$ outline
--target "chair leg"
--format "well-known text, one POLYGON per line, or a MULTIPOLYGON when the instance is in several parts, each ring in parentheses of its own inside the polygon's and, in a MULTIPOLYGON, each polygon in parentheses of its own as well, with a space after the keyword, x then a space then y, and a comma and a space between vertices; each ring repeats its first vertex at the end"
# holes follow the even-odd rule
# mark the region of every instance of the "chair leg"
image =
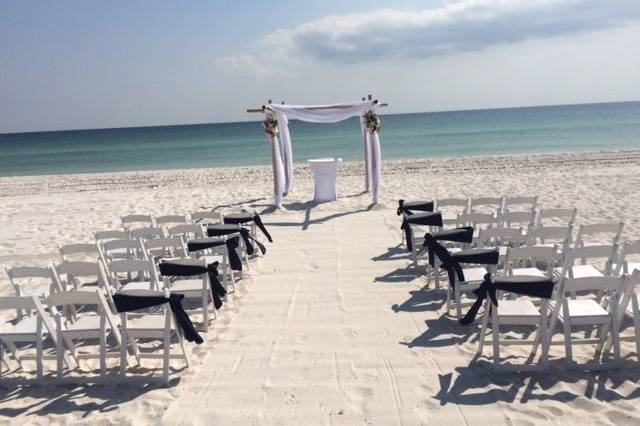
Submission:
POLYGON ((128 337, 124 325, 120 330, 121 335, 120 356, 120 371, 119 369, 120 376, 124 378, 126 374, 127 364, 128 337))
POLYGON ((100 320, 100 376, 102 384, 106 384, 106 320, 105 313, 101 311, 100 320))
POLYGON ((635 295, 632 300, 632 306, 633 320, 635 337, 636 349, 636 353, 639 360, 640 360, 640 310, 638 304, 638 299, 635 295))
POLYGON ((498 316, 496 311, 491 304, 488 308, 491 313, 492 329, 493 356, 494 365, 497 366, 500 364, 500 346, 499 325, 499 321, 498 316))
POLYGON ((482 321, 481 328, 479 334, 479 341, 477 353, 479 355, 481 355, 483 350, 484 342, 488 325, 489 317, 487 306, 487 302, 485 299, 485 310, 482 321))
POLYGON ((39 316, 37 320, 36 331, 36 361, 37 381, 38 385, 42 385, 43 381, 43 350, 42 327, 42 320, 39 316))
POLYGON ((63 337, 61 331, 60 325, 58 325, 58 336, 56 340, 56 350, 57 372, 57 379, 62 381, 63 373, 63 354, 64 350, 63 343, 63 337))
POLYGON ((454 288, 455 296, 455 301, 454 299, 455 304, 456 314, 457 319, 459 320, 462 318, 461 301, 460 287, 458 282, 457 284, 454 288))
POLYGON ((187 368, 191 365, 190 364, 187 351, 185 346, 184 339, 183 335, 181 333, 177 333, 179 342, 185 361, 187 368))
POLYGON ((164 335, 163 348, 163 383, 166 388, 169 384, 169 374, 170 352, 170 335, 168 331, 165 331, 164 335))
POLYGON ((565 354, 566 362, 570 364, 573 360, 572 355, 572 345, 571 326, 567 317, 563 321, 563 326, 565 341, 565 354))

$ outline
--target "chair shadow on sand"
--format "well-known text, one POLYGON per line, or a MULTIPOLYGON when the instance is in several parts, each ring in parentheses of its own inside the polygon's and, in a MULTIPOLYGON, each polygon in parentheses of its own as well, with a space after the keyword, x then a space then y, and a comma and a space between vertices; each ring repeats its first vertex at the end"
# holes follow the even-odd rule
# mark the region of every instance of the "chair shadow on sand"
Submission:
MULTIPOLYGON (((330 214, 326 216, 315 219, 311 219, 311 211, 320 204, 312 200, 307 202, 296 202, 282 206, 288 211, 305 211, 305 216, 302 222, 281 222, 265 221, 265 225, 273 226, 294 227, 300 226, 302 230, 306 230, 312 225, 322 224, 337 218, 367 212, 373 209, 374 205, 369 205, 367 208, 330 214)), ((260 212, 260 214, 269 213, 275 211, 275 206, 271 206, 260 212)))
POLYGON ((636 384, 640 379, 640 371, 636 368, 594 371, 566 370, 565 363, 562 359, 550 361, 548 372, 514 372, 496 371, 491 361, 476 358, 468 366, 456 368, 455 381, 453 381, 453 373, 439 374, 440 390, 434 397, 443 405, 450 403, 465 405, 484 405, 499 402, 514 403, 512 402, 526 403, 530 400, 568 402, 581 397, 606 402, 621 400, 633 400, 640 397, 640 387, 634 387, 627 395, 617 391, 626 381, 636 384), (575 384, 585 381, 585 390, 583 394, 574 393, 561 386, 553 390, 559 384, 575 384))
MULTIPOLYGON (((106 412, 117 410, 122 403, 136 399, 151 391, 174 388, 180 383, 180 377, 172 377, 169 384, 169 388, 165 388, 159 381, 147 380, 132 375, 128 380, 120 380, 116 377, 120 368, 114 367, 107 370, 107 384, 103 385, 99 383, 98 371, 94 372, 96 377, 88 378, 79 378, 77 383, 68 383, 56 384, 56 378, 50 374, 44 375, 44 386, 36 386, 33 381, 21 378, 3 378, 0 385, 0 417, 4 416, 10 418, 24 414, 46 416, 53 414, 62 415, 72 413, 82 413, 83 418, 94 412, 106 412), (30 403, 11 408, 1 406, 5 403, 14 400, 30 401, 30 403), (86 402, 81 401, 86 398, 86 402)), ((136 367, 129 370, 133 373, 148 374, 153 370, 146 368, 136 367)), ((180 373, 184 368, 176 369, 171 367, 171 374, 180 373)), ((156 376, 158 369, 154 369, 156 376)))
POLYGON ((386 261, 407 260, 407 261, 411 260, 410 254, 409 254, 408 250, 400 245, 396 245, 398 246, 389 247, 386 252, 372 258, 370 259, 377 262, 380 261, 386 261))

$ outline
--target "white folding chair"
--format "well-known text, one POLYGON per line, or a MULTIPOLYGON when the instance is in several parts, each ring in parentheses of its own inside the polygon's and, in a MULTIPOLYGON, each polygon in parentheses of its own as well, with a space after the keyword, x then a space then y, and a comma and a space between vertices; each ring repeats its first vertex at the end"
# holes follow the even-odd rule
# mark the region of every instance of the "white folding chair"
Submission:
POLYGON ((577 208, 568 209, 562 208, 554 208, 550 209, 542 209, 538 212, 536 222, 536 228, 547 226, 572 226, 575 220, 577 213, 577 208))
POLYGON ((469 198, 469 213, 489 213, 497 217, 497 216, 502 212, 504 197, 477 197, 475 198, 469 198))
POLYGON ((97 260, 99 256, 98 246, 94 243, 73 243, 75 244, 70 244, 59 246, 58 249, 61 256, 62 260, 68 261, 77 260, 97 260))
POLYGON ((175 237, 171 238, 164 238, 145 240, 141 242, 143 246, 146 254, 146 258, 157 262, 162 259, 169 258, 185 258, 189 257, 184 241, 180 238, 175 237))
POLYGON ((63 341, 80 368, 79 359, 100 359, 100 378, 102 382, 106 382, 106 357, 119 357, 120 336, 118 332, 119 326, 119 320, 112 314, 111 309, 102 292, 99 288, 94 291, 70 291, 58 293, 50 296, 47 300, 49 306, 55 317, 57 334, 57 375, 59 380, 63 380, 63 358, 64 354, 63 341), (91 342, 87 342, 98 338, 99 353, 80 353, 77 344, 78 340, 86 344, 81 347, 87 346, 91 342), (94 306, 95 312, 86 311, 79 315, 69 315, 63 318, 58 308, 62 307, 66 311, 77 311, 77 306, 94 306), (108 335, 113 337, 117 351, 108 352, 107 343, 108 335))
POLYGON ((537 245, 548 246, 554 246, 558 247, 559 252, 563 257, 566 250, 570 245, 572 241, 572 226, 538 226, 529 230, 528 241, 528 245, 539 246, 537 245))
POLYGON ((535 211, 538 203, 538 196, 505 196, 504 199, 503 208, 503 212, 514 211, 520 212, 523 211, 535 211))
POLYGON ((498 222, 499 226, 506 227, 514 227, 519 226, 524 228, 527 233, 534 226, 535 220, 535 210, 532 209, 527 211, 511 211, 506 209, 499 215, 498 222))
POLYGON ((185 224, 189 223, 187 216, 183 215, 164 215, 160 216, 155 216, 155 223, 157 227, 163 227, 170 224, 185 224))
POLYGON ((562 273, 566 273, 568 278, 598 277, 607 276, 612 274, 612 266, 617 253, 617 247, 614 245, 593 245, 575 248, 569 248, 565 253, 565 261, 563 267, 554 268, 554 273, 559 276, 562 273), (596 259, 600 259, 601 266, 594 264, 596 259), (575 263, 580 260, 580 264, 575 263))
POLYGON ((109 230, 105 231, 99 231, 94 233, 94 235, 96 242, 103 242, 111 240, 124 239, 129 239, 130 237, 128 231, 122 230, 109 230))
MULTIPOLYGON (((626 278, 626 286, 620 301, 619 312, 619 318, 620 332, 619 341, 631 341, 635 342, 636 350, 636 355, 640 361, 640 297, 639 293, 640 289, 640 269, 634 269, 631 275, 624 275, 626 278), (623 334, 624 328, 624 320, 626 316, 632 321, 633 327, 633 335, 627 335, 623 334)), ((610 350, 611 339, 609 339, 605 347, 605 351, 610 350)))
POLYGON ((581 224, 579 227, 575 242, 575 247, 581 247, 593 244, 602 244, 603 240, 607 243, 614 245, 618 244, 623 229, 624 223, 622 222, 615 223, 609 223, 587 224, 589 225, 581 224))
MULTIPOLYGON (((171 359, 183 359, 189 368, 189 362, 183 336, 180 328, 176 326, 175 318, 166 302, 159 312, 149 313, 146 309, 144 313, 128 312, 120 312, 121 332, 121 341, 130 344, 139 365, 141 359, 162 359, 162 382, 167 387, 169 383, 169 368, 171 359), (162 341, 161 353, 142 351, 137 342, 140 339, 147 340, 151 339, 162 341), (173 336, 176 336, 182 355, 172 354, 171 341, 173 336)), ((123 289, 122 294, 147 297, 169 297, 168 288, 162 291, 156 290, 137 290, 123 289)), ((120 351, 120 375, 125 379, 127 372, 127 346, 123 344, 120 351)))
POLYGON ((457 227, 466 226, 472 226, 478 233, 483 229, 494 227, 497 227, 498 223, 498 218, 495 214, 489 213, 463 213, 458 215, 457 222, 457 227))
MULTIPOLYGON (((43 299, 50 294, 54 293, 61 290, 56 279, 55 273, 51 267, 16 266, 5 269, 11 284, 14 289, 16 296, 22 296, 33 295, 43 299)), ((18 317, 22 316, 19 309, 18 311, 18 317)))
MULTIPOLYGON (((172 293, 176 293, 184 295, 185 299, 194 299, 199 301, 200 309, 192 311, 194 312, 201 311, 203 316, 203 322, 199 331, 208 332, 209 322, 209 314, 211 310, 216 318, 216 309, 210 309, 211 302, 213 298, 211 291, 211 286, 208 273, 206 272, 199 276, 179 277, 161 276, 163 283, 164 289, 168 289, 172 293)), ((203 260, 198 264, 206 269, 207 265, 203 260)))
POLYGON ((442 221, 444 226, 451 225, 456 225, 458 221, 458 216, 463 213, 467 213, 469 208, 469 199, 463 198, 447 198, 443 199, 439 199, 435 201, 434 211, 442 213, 442 221))
POLYGON ((167 228, 167 237, 178 237, 182 238, 185 242, 190 239, 197 238, 201 238, 205 236, 204 231, 202 225, 198 224, 183 224, 167 228))
POLYGON ((108 262, 107 268, 112 286, 117 291, 121 291, 123 288, 141 290, 156 290, 160 288, 156 268, 154 262, 150 260, 132 259, 119 259, 108 262))
POLYGON ((86 261, 64 261, 58 264, 55 264, 53 268, 58 282, 63 291, 80 290, 83 286, 88 285, 97 287, 101 287, 109 282, 102 267, 101 262, 97 261, 92 262, 86 261))
POLYGON ((555 246, 526 246, 524 247, 513 247, 508 249, 505 265, 504 273, 508 276, 533 276, 551 278, 553 277, 553 268, 562 260, 555 246))
MULTIPOLYGON (((530 359, 534 356, 538 346, 542 341, 542 352, 540 363, 543 368, 547 366, 548 356, 548 328, 549 300, 545 298, 519 297, 509 292, 497 291, 496 297, 499 301, 497 307, 488 296, 484 303, 484 314, 478 340, 479 342, 477 353, 482 354, 484 343, 492 343, 493 349, 493 361, 496 368, 523 370, 536 370, 540 365, 533 364, 519 365, 501 363, 500 350, 501 345, 531 345, 530 359), (500 325, 505 326, 530 326, 535 332, 533 339, 525 337, 521 338, 512 337, 500 339, 500 325), (491 340, 486 340, 487 330, 490 326, 491 330, 491 340)), ((511 279, 522 280, 521 285, 526 286, 540 285, 534 281, 545 277, 520 275, 511 279)))
POLYGON ((640 241, 628 241, 623 244, 620 254, 613 266, 613 273, 616 275, 631 275, 636 269, 640 270, 640 261, 634 261, 634 259, 630 259, 630 256, 640 255, 640 241))
MULTIPOLYGON (((45 355, 43 349, 43 343, 47 337, 56 345, 57 333, 55 323, 49 314, 43 307, 36 296, 23 296, 21 297, 0 297, 0 310, 14 310, 25 311, 26 315, 11 321, 3 322, 0 329, 0 344, 5 345, 21 368, 23 359, 34 359, 36 363, 37 382, 41 385, 43 377, 43 360, 57 358, 53 356, 45 355), (16 345, 24 343, 35 343, 36 355, 22 354, 16 345)), ((0 345, 0 370, 3 363, 9 367, 6 359, 2 354, 3 350, 0 345)), ((67 361, 64 357, 63 361, 67 361)))
POLYGON ((141 214, 129 214, 121 217, 121 222, 124 230, 130 231, 132 227, 154 227, 153 219, 151 215, 141 214))
POLYGON ((98 245, 100 256, 105 265, 110 261, 118 259, 146 259, 144 248, 141 241, 137 239, 125 238, 127 239, 115 239, 102 242, 99 242, 98 245))
POLYGON ((166 237, 165 233, 163 229, 159 227, 146 227, 142 228, 131 229, 129 232, 132 239, 140 239, 144 240, 151 239, 165 238, 166 237))
POLYGON ((221 213, 217 212, 207 211, 199 211, 195 212, 191 212, 190 216, 192 223, 201 225, 222 223, 222 218, 221 213))
POLYGON ((558 321, 564 330, 564 342, 556 342, 552 340, 551 344, 564 344, 567 364, 573 363, 573 345, 582 344, 596 344, 596 357, 600 357, 599 348, 603 347, 610 332, 613 340, 614 358, 620 360, 619 323, 618 311, 619 303, 619 298, 625 286, 625 279, 621 277, 590 276, 579 278, 571 278, 566 275, 561 276, 554 302, 553 311, 550 323, 550 332, 552 337, 558 321), (574 326, 584 326, 599 327, 599 335, 594 338, 588 336, 581 339, 573 337, 573 330, 574 326), (604 294, 600 302, 592 297, 587 297, 593 293, 604 294), (579 293, 588 293, 585 297, 574 297, 579 293))

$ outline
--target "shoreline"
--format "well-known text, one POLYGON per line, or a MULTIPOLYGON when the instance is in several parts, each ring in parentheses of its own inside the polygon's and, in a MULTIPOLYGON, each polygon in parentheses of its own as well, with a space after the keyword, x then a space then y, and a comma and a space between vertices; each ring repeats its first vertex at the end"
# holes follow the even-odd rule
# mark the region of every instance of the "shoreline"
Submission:
MULTIPOLYGON (((206 177, 208 182, 216 184, 234 182, 240 177, 246 181, 265 184, 264 178, 272 180, 271 165, 246 166, 144 170, 65 174, 10 176, 0 176, 0 197, 39 194, 46 192, 89 191, 93 190, 98 191, 169 187, 194 184, 193 178, 206 177), (90 189, 79 189, 84 185, 89 185, 90 189)), ((640 165, 640 149, 616 149, 612 150, 555 152, 549 153, 533 153, 499 154, 438 157, 411 159, 393 159, 383 160, 383 186, 385 174, 394 175, 400 172, 411 172, 440 168, 441 173, 451 169, 453 164, 466 169, 479 166, 476 163, 490 160, 494 165, 511 161, 533 163, 543 163, 547 160, 553 163, 603 161, 620 164, 635 162, 640 165)), ((349 177, 364 176, 364 161, 345 161, 338 173, 338 179, 349 177)), ((311 173, 307 163, 294 163, 294 184, 301 179, 311 179, 311 173)))

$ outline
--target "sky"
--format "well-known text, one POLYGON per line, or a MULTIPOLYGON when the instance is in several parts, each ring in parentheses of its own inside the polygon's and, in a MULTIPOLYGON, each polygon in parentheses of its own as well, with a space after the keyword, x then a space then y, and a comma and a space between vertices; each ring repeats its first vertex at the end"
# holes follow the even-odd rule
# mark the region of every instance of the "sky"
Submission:
POLYGON ((244 110, 264 104, 268 99, 296 104, 318 104, 353 101, 370 93, 388 104, 387 113, 421 112, 538 105, 640 100, 640 0, 387 0, 160 1, 66 1, 0 0, 0 133, 53 130, 223 122, 259 119, 244 110))

